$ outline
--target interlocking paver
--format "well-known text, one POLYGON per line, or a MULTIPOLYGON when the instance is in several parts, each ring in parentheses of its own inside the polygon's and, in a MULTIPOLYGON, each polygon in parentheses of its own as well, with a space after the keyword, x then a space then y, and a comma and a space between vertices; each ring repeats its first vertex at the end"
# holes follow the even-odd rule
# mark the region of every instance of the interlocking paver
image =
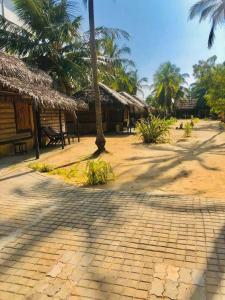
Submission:
POLYGON ((154 195, 141 193, 118 192, 87 189, 79 189, 28 171, 24 176, 19 170, 18 173, 3 179, 0 183, 1 195, 0 234, 0 300, 41 299, 113 299, 126 300, 180 299, 184 300, 225 299, 225 200, 179 196, 154 195))

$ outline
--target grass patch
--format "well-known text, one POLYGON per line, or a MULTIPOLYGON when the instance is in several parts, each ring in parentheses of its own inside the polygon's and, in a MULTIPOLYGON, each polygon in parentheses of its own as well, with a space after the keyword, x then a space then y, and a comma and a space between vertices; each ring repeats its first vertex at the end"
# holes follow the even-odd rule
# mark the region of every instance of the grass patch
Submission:
POLYGON ((171 118, 165 120, 166 123, 170 126, 175 125, 177 123, 177 119, 175 117, 171 117, 171 118))
POLYGON ((50 172, 54 170, 54 166, 43 163, 31 163, 27 166, 30 168, 34 170, 42 173, 46 173, 50 172))
POLYGON ((90 185, 100 185, 105 184, 109 181, 114 180, 115 178, 112 168, 110 164, 103 160, 97 159, 99 160, 91 160, 87 162, 86 169, 87 183, 90 185))
POLYGON ((50 172, 51 175, 58 175, 63 177, 67 179, 72 179, 78 176, 78 165, 76 165, 70 168, 58 168, 50 172))
POLYGON ((200 121, 200 119, 196 117, 197 118, 193 118, 192 120, 194 124, 198 124, 200 121))

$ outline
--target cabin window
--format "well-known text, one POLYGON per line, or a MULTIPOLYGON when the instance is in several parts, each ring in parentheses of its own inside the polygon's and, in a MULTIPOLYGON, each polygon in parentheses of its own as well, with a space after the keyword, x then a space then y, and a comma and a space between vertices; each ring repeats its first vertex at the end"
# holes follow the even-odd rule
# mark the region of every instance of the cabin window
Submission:
POLYGON ((31 129, 30 111, 29 104, 21 102, 16 102, 15 105, 15 110, 16 124, 17 132, 23 132, 30 131, 31 129))

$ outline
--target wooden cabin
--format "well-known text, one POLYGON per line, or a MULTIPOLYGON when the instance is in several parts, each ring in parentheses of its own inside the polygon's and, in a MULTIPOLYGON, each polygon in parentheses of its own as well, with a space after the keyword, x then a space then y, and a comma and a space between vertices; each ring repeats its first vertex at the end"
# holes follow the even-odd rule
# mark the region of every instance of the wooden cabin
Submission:
POLYGON ((25 144, 27 150, 36 149, 36 157, 39 157, 39 145, 45 143, 47 138, 43 136, 41 128, 49 126, 58 131, 66 131, 66 115, 70 115, 74 120, 74 126, 76 126, 76 111, 79 109, 85 109, 85 102, 76 102, 71 98, 57 91, 52 88, 52 80, 47 74, 40 70, 32 69, 19 59, 6 53, 0 52, 0 156, 10 155, 15 152, 16 144, 21 143, 25 144))
POLYGON ((148 107, 144 100, 143 100, 136 96, 128 94, 127 92, 121 92, 120 94, 127 99, 130 103, 130 116, 134 118, 136 120, 147 117, 148 113, 148 107))
MULTIPOLYGON (((137 113, 138 109, 143 112, 143 109, 138 101, 132 102, 129 98, 124 96, 123 94, 116 91, 101 83, 99 83, 100 97, 102 110, 103 126, 103 130, 106 132, 121 130, 130 123, 130 118, 137 113)), ((96 132, 96 128, 95 105, 93 91, 92 86, 75 93, 74 98, 78 101, 84 101, 88 106, 88 110, 84 111, 79 111, 78 116, 80 132, 84 134, 96 132)))
POLYGON ((176 117, 181 118, 187 118, 192 116, 196 116, 197 114, 197 100, 195 99, 184 99, 186 100, 181 100, 177 101, 176 106, 176 117))

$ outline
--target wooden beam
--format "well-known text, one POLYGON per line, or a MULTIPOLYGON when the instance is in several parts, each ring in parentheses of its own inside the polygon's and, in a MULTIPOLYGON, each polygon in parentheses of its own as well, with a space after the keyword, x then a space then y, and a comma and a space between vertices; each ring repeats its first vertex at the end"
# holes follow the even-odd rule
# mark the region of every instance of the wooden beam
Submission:
POLYGON ((38 109, 34 106, 36 105, 32 105, 33 116, 34 124, 34 135, 35 149, 36 159, 39 159, 40 155, 40 148, 38 136, 38 126, 37 122, 38 114, 38 109))
POLYGON ((79 127, 79 123, 78 110, 77 113, 74 113, 77 120, 76 125, 77 123, 77 132, 78 144, 80 141, 80 136, 79 127))

